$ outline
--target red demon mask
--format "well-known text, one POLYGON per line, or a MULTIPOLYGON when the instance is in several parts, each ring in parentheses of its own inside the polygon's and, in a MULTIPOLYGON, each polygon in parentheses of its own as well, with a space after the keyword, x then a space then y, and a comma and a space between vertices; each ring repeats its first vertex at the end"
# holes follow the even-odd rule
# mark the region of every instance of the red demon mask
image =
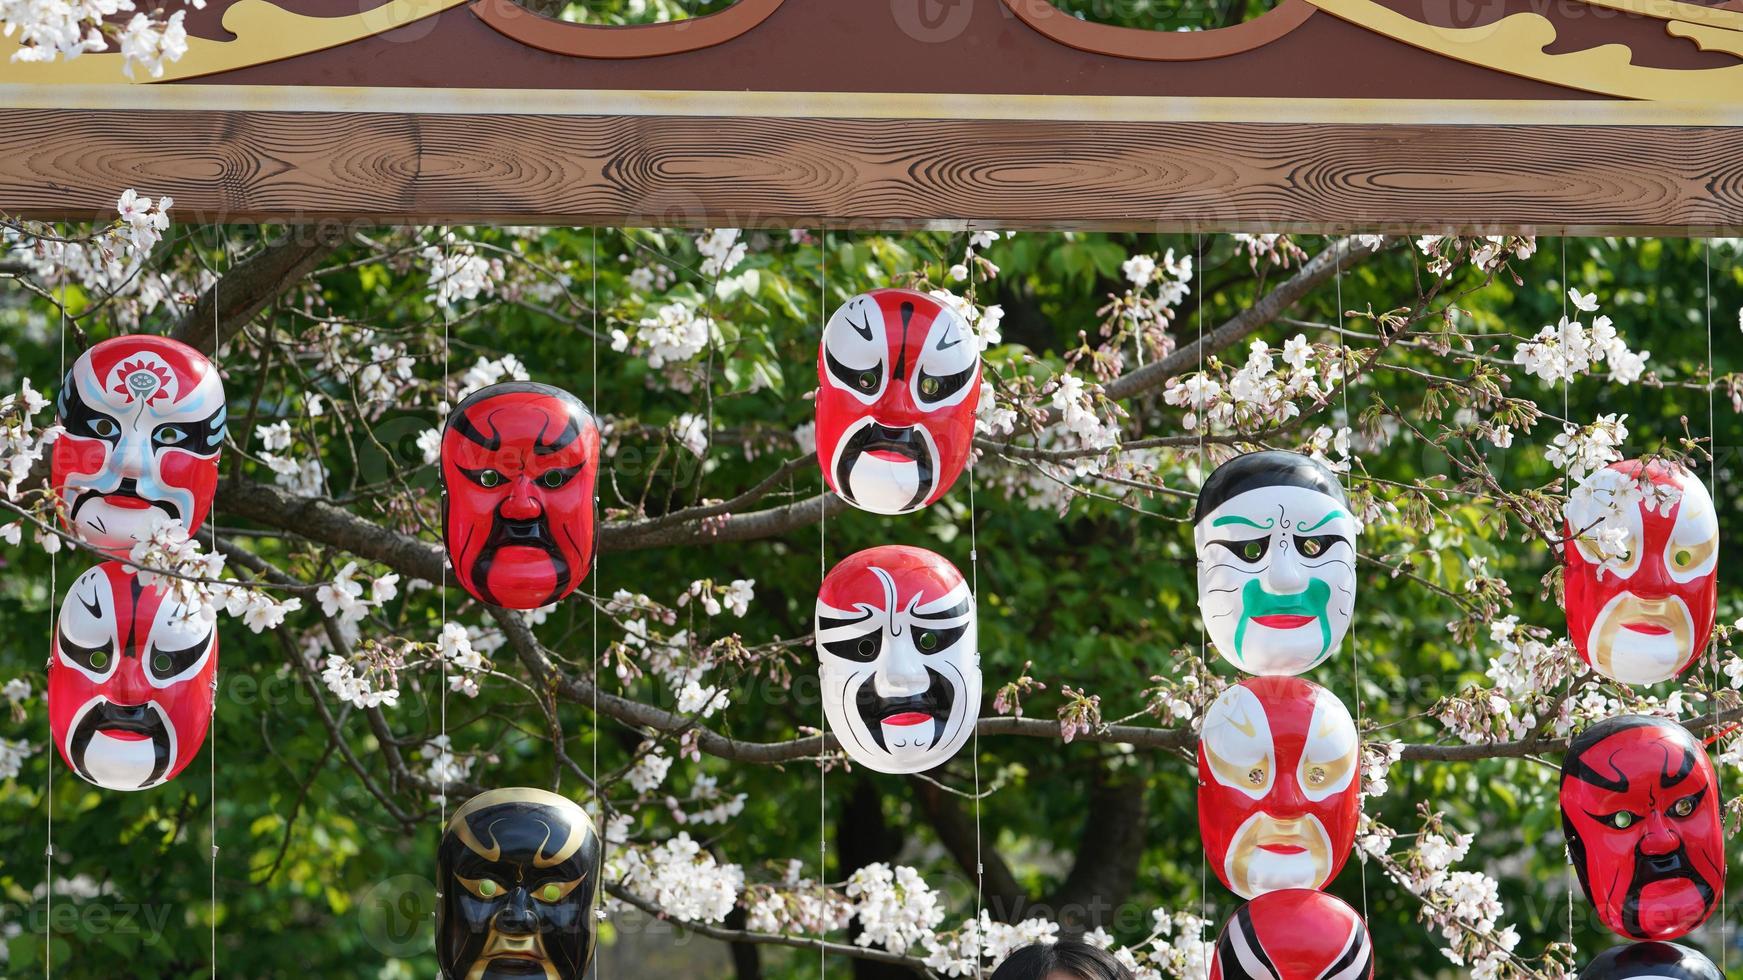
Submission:
POLYGON ((52 737, 65 762, 85 780, 116 791, 154 788, 178 775, 196 755, 206 735, 214 708, 218 643, 215 626, 197 611, 165 597, 157 588, 143 586, 137 575, 113 560, 87 570, 72 585, 61 607, 48 674, 47 693, 52 737))
POLYGON ((452 414, 444 430, 441 447, 445 540, 450 561, 460 585, 481 602, 527 610, 555 602, 570 594, 588 574, 595 552, 595 491, 601 435, 588 408, 570 393, 547 385, 528 382, 510 382, 486 387, 466 398, 452 414))
POLYGON ((825 713, 831 730, 851 759, 884 773, 920 773, 946 763, 973 733, 978 717, 982 683, 977 650, 974 597, 959 571, 945 559, 929 550, 902 546, 881 546, 856 553, 838 564, 822 582, 816 607, 816 642, 825 713))
POLYGON ((196 350, 180 342, 156 336, 123 336, 100 342, 80 356, 64 378, 57 408, 64 435, 55 442, 51 456, 52 483, 70 531, 93 546, 122 557, 160 521, 180 522, 191 534, 204 522, 215 493, 220 449, 225 435, 226 405, 221 379, 212 364, 196 350))
POLYGON ((1210 980, 1367 980, 1375 975, 1371 942, 1363 920, 1349 905, 1334 897, 1315 890, 1287 889, 1263 894, 1244 905, 1225 926, 1219 938, 1210 971, 1210 980))
POLYGON ((1562 766, 1560 801, 1566 839, 1583 888, 1604 924, 1622 936, 1637 940, 1669 940, 1682 936, 1703 923, 1713 912, 1725 875, 1720 796, 1713 769, 1704 749, 1682 726, 1668 720, 1643 716, 1620 716, 1592 725, 1571 742, 1562 766))
POLYGON ((1296 677, 1252 677, 1226 690, 1213 704, 1204 718, 1198 756, 1200 829, 1211 865, 1228 888, 1247 899, 1283 888, 1322 888, 1334 878, 1349 856, 1359 816, 1358 737, 1347 709, 1329 691, 1296 677))
POLYGON ((935 501, 948 490, 965 466, 972 446, 980 383, 980 361, 976 340, 959 314, 927 294, 905 289, 880 289, 856 296, 835 312, 825 328, 819 353, 815 432, 819 460, 829 487, 855 507, 882 514, 907 514, 935 501))
POLYGON ((1707 489, 1684 468, 1669 462, 1621 461, 1593 474, 1571 497, 1566 514, 1569 543, 1565 548, 1565 602, 1570 636, 1583 658, 1600 674, 1627 684, 1651 684, 1676 676, 1704 650, 1714 626, 1719 532, 1714 508, 1707 489))

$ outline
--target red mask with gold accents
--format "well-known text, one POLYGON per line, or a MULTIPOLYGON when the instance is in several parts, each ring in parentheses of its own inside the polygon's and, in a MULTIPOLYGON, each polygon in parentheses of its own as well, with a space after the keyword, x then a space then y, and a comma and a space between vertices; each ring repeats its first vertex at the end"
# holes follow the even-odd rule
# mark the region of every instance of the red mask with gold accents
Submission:
POLYGON ((1261 895, 1239 909, 1219 937, 1209 976, 1211 980, 1367 980, 1375 975, 1370 937, 1363 921, 1349 905, 1334 897, 1315 890, 1287 889, 1261 895))
POLYGON ((197 611, 170 600, 154 587, 147 587, 121 563, 111 561, 89 569, 74 582, 61 606, 48 673, 47 692, 52 738, 66 763, 87 781, 113 790, 140 790, 160 785, 178 775, 197 754, 213 714, 218 647, 215 626, 197 611))
POLYGON ((817 454, 829 487, 855 507, 885 515, 916 511, 941 497, 964 469, 972 447, 980 383, 978 343, 959 314, 925 293, 904 289, 879 289, 854 297, 834 313, 824 330, 818 361, 820 387, 816 401, 817 454))
POLYGON ((1581 884, 1603 923, 1622 936, 1637 940, 1669 940, 1682 936, 1706 921, 1713 911, 1724 882, 1725 864, 1720 792, 1705 749, 1681 726, 1668 720, 1644 716, 1622 716, 1598 722, 1573 740, 1563 760, 1560 796, 1564 830, 1581 884))
POLYGON ((1353 845, 1360 810, 1357 731, 1345 706, 1327 690, 1296 677, 1270 676, 1247 679, 1223 692, 1205 715, 1199 748, 1199 814, 1201 833, 1211 865, 1228 888, 1247 899, 1283 888, 1323 888, 1341 869, 1353 845))
POLYGON ((1565 602, 1570 636, 1582 657, 1601 675, 1629 684, 1651 684, 1675 677, 1704 650, 1714 626, 1719 535, 1714 507, 1706 487, 1683 467, 1665 461, 1621 461, 1593 474, 1574 492, 1565 512, 1570 543, 1565 547, 1565 602))
POLYGON ((203 523, 213 501, 226 420, 225 394, 219 374, 208 359, 187 345, 161 336, 129 335, 102 341, 81 355, 67 373, 58 399, 58 417, 66 432, 53 445, 50 476, 69 530, 83 541, 121 558, 134 543, 149 537, 153 525, 164 520, 179 523, 192 534, 203 523))
POLYGON ((452 414, 442 436, 441 464, 444 493, 444 534, 450 561, 460 584, 478 600, 507 608, 530 609, 556 602, 571 593, 588 574, 595 552, 595 493, 601 435, 583 402, 561 389, 530 382, 510 382, 487 387, 466 398, 452 414))

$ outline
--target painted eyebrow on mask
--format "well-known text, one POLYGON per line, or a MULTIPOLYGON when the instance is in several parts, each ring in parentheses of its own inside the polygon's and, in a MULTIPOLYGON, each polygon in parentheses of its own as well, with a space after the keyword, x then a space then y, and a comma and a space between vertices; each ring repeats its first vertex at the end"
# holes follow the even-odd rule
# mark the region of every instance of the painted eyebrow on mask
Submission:
POLYGON ((1272 529, 1275 524, 1275 518, 1268 518, 1262 524, 1251 519, 1236 515, 1229 515, 1213 520, 1212 527, 1218 527, 1236 524, 1245 525, 1264 530, 1272 529))
POLYGON ((1308 533, 1321 527, 1333 520, 1340 517, 1346 516, 1343 510, 1334 509, 1314 524, 1304 527, 1297 527, 1298 533, 1308 533))

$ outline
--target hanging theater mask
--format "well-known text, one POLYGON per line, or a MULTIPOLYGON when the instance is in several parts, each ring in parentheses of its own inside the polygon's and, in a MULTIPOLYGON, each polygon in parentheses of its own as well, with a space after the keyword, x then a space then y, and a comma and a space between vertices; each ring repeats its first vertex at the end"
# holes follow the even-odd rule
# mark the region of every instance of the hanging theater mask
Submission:
POLYGON ((1659 942, 1642 942, 1615 947, 1599 955, 1579 975, 1578 980, 1723 980, 1723 975, 1710 959, 1697 951, 1678 944, 1659 942))
POLYGON ((978 343, 960 314, 929 295, 908 289, 881 289, 855 296, 833 314, 825 328, 819 352, 815 434, 819 461, 829 487, 857 508, 883 514, 902 514, 916 511, 943 496, 964 469, 972 447, 980 385, 978 343))
POLYGON ((974 596, 958 570, 941 556, 921 548, 884 546, 860 551, 837 564, 822 582, 816 607, 815 639, 826 716, 830 729, 852 760, 883 773, 918 773, 947 762, 971 736, 978 720, 981 691, 974 596))
POLYGON ((1374 961, 1369 934, 1360 916, 1349 905, 1332 896, 1315 890, 1288 889, 1260 895, 1239 909, 1220 934, 1209 973, 1210 980, 1368 980, 1374 976, 1374 961))
POLYGON ((87 570, 74 581, 61 606, 48 667, 47 694, 52 738, 67 765, 88 781, 108 789, 132 791, 155 787, 177 776, 199 752, 214 711, 218 641, 213 621, 147 585, 121 563, 110 560, 87 570))
POLYGON ((586 974, 596 941, 594 916, 601 878, 602 845, 586 812, 572 800, 538 788, 503 788, 474 796, 455 812, 438 846, 437 954, 442 976, 448 980, 509 980, 515 978, 578 980, 586 974))
POLYGON ((1355 725, 1343 704, 1331 692, 1293 676, 1249 678, 1223 692, 1205 714, 1198 751, 1200 828, 1210 865, 1225 885, 1246 899, 1279 889, 1325 887, 1339 872, 1351 852, 1359 816, 1358 739, 1355 725))
POLYGON ((1714 626, 1719 532, 1714 507, 1706 487, 1682 466, 1670 462, 1632 460, 1615 463, 1591 475, 1571 497, 1565 513, 1569 543, 1565 548, 1565 602, 1570 636, 1582 657, 1600 674, 1623 683, 1651 684, 1675 677, 1704 650, 1714 626))
POLYGON ((1263 675, 1294 675, 1318 665, 1339 647, 1350 624, 1356 593, 1356 526, 1344 491, 1333 472, 1309 457, 1279 450, 1241 454, 1216 468, 1200 491, 1194 515, 1200 614, 1220 656, 1244 672, 1263 675))
POLYGON ((550 604, 568 596, 588 574, 595 554, 595 509, 600 433, 588 408, 572 394, 551 386, 529 382, 508 382, 483 388, 459 403, 444 428, 441 445, 444 533, 448 556, 458 582, 474 597, 491 605, 527 610, 550 604))
POLYGON ((1563 824, 1570 852, 1583 889, 1604 924, 1627 939, 1674 940, 1702 924, 1713 912, 1726 876, 1720 795, 1713 768, 1701 744, 1683 727, 1667 719, 1623 715, 1597 722, 1573 739, 1563 760, 1560 796, 1563 824))
POLYGON ((158 336, 128 335, 101 341, 79 357, 66 375, 57 402, 58 419, 64 430, 51 453, 51 480, 68 530, 85 542, 114 556, 125 557, 134 543, 147 538, 156 522, 179 522, 191 535, 204 521, 213 501, 226 420, 225 395, 219 373, 207 358, 185 344, 158 336))

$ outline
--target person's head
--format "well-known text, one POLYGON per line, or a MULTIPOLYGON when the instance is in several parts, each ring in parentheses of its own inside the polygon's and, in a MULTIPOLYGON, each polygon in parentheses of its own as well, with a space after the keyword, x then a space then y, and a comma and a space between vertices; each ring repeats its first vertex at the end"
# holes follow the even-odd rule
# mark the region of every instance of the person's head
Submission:
POLYGON ((991 975, 991 980, 1134 980, 1133 974, 1108 952, 1079 941, 1063 940, 1053 944, 1038 943, 1019 949, 1010 955, 991 975))

